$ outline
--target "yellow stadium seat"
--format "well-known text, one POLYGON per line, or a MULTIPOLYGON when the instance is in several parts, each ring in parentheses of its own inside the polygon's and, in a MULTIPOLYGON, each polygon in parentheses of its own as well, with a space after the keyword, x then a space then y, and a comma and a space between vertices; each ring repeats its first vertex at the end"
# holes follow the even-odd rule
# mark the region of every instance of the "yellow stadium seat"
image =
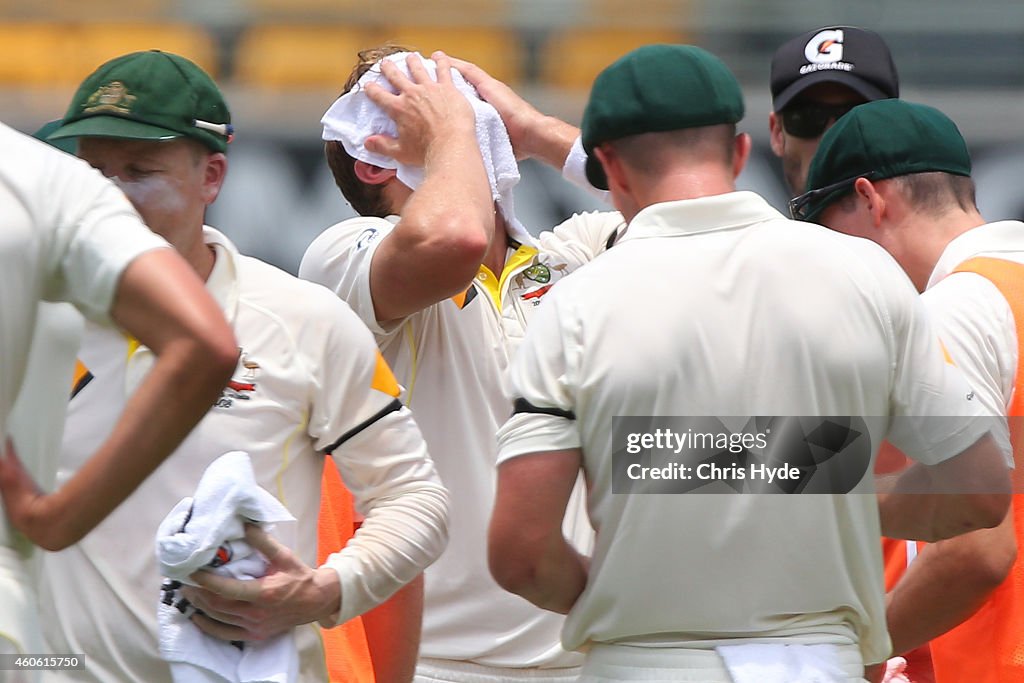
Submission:
POLYGON ((597 74, 622 55, 639 46, 655 43, 674 43, 685 42, 685 37, 681 32, 668 29, 629 29, 583 28, 554 33, 549 36, 541 51, 541 69, 542 79, 545 84, 563 89, 588 90, 597 74))
POLYGON ((77 83, 103 63, 115 57, 132 52, 156 49, 177 54, 187 58, 199 65, 213 77, 217 78, 217 46, 212 36, 203 29, 195 26, 182 24, 134 23, 105 23, 101 24, 82 24, 78 32, 75 48, 76 59, 69 64, 68 79, 77 83))
POLYGON ((11 23, 0 23, 0 84, 24 86, 51 86, 62 81, 61 75, 75 56, 68 36, 74 33, 74 29, 60 24, 15 22, 11 23))
POLYGON ((430 26, 398 26, 385 29, 382 34, 390 42, 416 49, 428 57, 434 50, 442 50, 449 54, 476 63, 499 80, 514 84, 522 81, 524 68, 524 51, 522 43, 515 32, 507 29, 490 27, 430 26))
POLYGON ((333 92, 339 92, 357 58, 358 51, 374 46, 376 40, 363 31, 349 26, 285 25, 258 25, 247 30, 240 39, 236 52, 235 77, 239 84, 252 87, 278 89, 320 87, 327 87, 333 92))

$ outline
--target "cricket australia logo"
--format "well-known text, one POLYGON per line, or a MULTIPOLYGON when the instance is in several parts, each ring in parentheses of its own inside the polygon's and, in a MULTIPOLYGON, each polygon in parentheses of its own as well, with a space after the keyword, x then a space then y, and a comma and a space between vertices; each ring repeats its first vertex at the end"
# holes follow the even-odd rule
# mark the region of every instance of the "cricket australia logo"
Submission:
POLYGON ((261 366, 258 362, 250 358, 248 354, 244 349, 240 348, 240 357, 235 373, 222 391, 222 395, 214 405, 218 408, 231 408, 236 400, 251 400, 251 393, 257 389, 256 379, 261 366))
POLYGON ((551 266, 541 263, 537 263, 527 268, 515 276, 513 280, 516 288, 525 290, 519 296, 524 302, 529 301, 535 306, 539 305, 541 298, 554 286, 552 270, 556 271, 559 277, 563 275, 568 266, 564 263, 551 266), (537 283, 532 285, 528 283, 537 283))
POLYGON ((131 94, 123 82, 115 80, 98 88, 86 101, 82 111, 83 114, 113 113, 127 115, 131 113, 137 96, 131 94))

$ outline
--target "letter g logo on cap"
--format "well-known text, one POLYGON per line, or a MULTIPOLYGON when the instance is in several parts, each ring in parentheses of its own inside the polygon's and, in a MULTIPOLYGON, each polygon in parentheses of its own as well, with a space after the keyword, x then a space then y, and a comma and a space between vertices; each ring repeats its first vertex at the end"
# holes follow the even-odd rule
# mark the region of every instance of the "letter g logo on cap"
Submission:
POLYGON ((814 36, 805 47, 805 56, 810 63, 817 63, 836 62, 841 60, 843 55, 843 30, 823 30, 814 36))

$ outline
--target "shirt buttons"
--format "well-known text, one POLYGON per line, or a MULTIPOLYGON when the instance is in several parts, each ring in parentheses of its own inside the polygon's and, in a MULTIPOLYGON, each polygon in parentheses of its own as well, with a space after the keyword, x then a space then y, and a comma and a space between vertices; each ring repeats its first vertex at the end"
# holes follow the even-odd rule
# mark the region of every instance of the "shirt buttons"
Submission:
POLYGON ((486 273, 480 272, 482 273, 478 273, 477 278, 480 281, 486 281, 488 277, 486 273))

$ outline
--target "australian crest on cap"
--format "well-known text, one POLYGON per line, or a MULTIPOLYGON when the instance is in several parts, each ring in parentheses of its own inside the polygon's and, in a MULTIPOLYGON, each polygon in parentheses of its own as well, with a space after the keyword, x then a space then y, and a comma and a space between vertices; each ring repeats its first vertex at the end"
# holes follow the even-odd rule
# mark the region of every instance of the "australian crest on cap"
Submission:
POLYGON ((82 112, 84 114, 92 114, 109 112, 120 114, 130 114, 137 96, 131 94, 122 81, 115 80, 101 86, 85 101, 82 112))

